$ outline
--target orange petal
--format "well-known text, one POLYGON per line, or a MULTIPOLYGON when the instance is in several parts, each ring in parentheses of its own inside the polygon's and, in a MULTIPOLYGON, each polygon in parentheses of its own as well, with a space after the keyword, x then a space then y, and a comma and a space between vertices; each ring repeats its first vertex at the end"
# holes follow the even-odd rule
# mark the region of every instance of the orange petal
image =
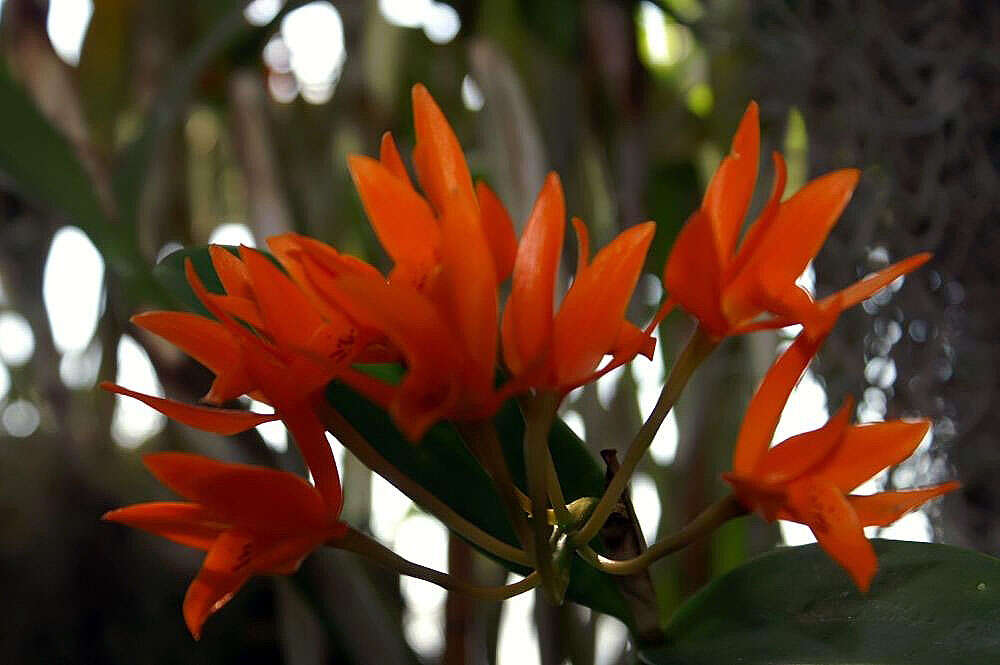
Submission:
POLYGON ((209 616, 223 607, 250 577, 250 572, 244 570, 248 548, 252 547, 252 539, 247 533, 229 531, 221 535, 209 552, 197 577, 193 580, 186 593, 183 605, 183 614, 188 628, 195 640, 200 639, 202 627, 209 616))
POLYGON ((433 212, 425 200, 408 185, 393 174, 386 166, 368 157, 353 156, 348 159, 349 168, 366 212, 378 239, 394 262, 431 266, 437 262, 437 253, 440 242, 438 225, 433 212))
POLYGON ((257 303, 252 299, 240 296, 218 295, 209 295, 210 300, 231 316, 245 322, 259 331, 267 332, 267 327, 260 313, 257 303))
POLYGON ((821 301, 824 304, 835 305, 841 311, 850 308, 871 296, 900 277, 914 271, 932 258, 932 253, 921 253, 898 262, 890 266, 870 275, 821 301))
POLYGON ((663 283, 672 300, 697 319, 703 328, 716 338, 724 337, 729 332, 729 325, 721 310, 721 280, 723 268, 723 260, 718 254, 709 216, 699 209, 687 221, 674 242, 664 272, 663 283))
POLYGON ((513 222, 503 204, 494 192, 484 182, 480 181, 476 183, 476 191, 481 215, 482 227, 487 239, 495 265, 498 284, 504 281, 510 276, 513 269, 517 250, 517 240, 513 222))
POLYGON ((250 281, 249 273, 241 260, 227 249, 218 245, 209 245, 209 251, 213 267, 223 286, 227 295, 253 300, 254 296, 250 281))
POLYGON ((885 468, 897 464, 911 455, 929 430, 930 423, 927 419, 913 422, 894 421, 849 427, 845 435, 842 444, 825 460, 818 474, 845 492, 850 491, 885 468))
POLYGON ((380 144, 380 162, 384 166, 394 175, 412 188, 412 184, 391 132, 385 132, 382 136, 380 144))
POLYGON ((511 292, 507 301, 502 323, 502 339, 504 358, 507 365, 515 374, 521 373, 541 355, 551 338, 553 323, 553 305, 555 282, 565 231, 565 205, 561 183, 557 174, 550 172, 536 201, 521 237, 514 266, 511 292))
POLYGON ((789 482, 801 476, 823 461, 842 441, 852 413, 854 402, 852 398, 848 397, 834 416, 822 428, 791 437, 777 446, 771 448, 763 455, 754 472, 754 476, 760 479, 763 484, 776 485, 789 482))
POLYGON ((775 179, 770 197, 757 219, 750 225, 735 257, 726 270, 726 282, 739 273, 756 251, 767 234, 777 216, 787 179, 787 170, 785 162, 781 154, 775 151, 771 154, 775 172, 775 179))
POLYGON ((447 205, 457 205, 470 212, 476 210, 477 204, 471 178, 462 149, 452 129, 444 115, 425 87, 419 83, 412 88, 412 99, 417 141, 413 154, 414 162, 420 184, 438 213, 443 215, 447 205))
POLYGON ((103 520, 115 522, 150 532, 181 544, 205 550, 210 549, 218 536, 231 526, 221 522, 217 516, 200 504, 177 502, 153 502, 134 505, 107 512, 102 516, 103 520))
POLYGON ((325 321, 301 290, 262 253, 251 248, 241 247, 241 254, 251 276, 256 300, 269 335, 279 346, 293 346, 307 348, 317 329, 324 325, 325 321))
POLYGON ((650 243, 655 233, 655 223, 647 222, 624 231, 596 255, 593 260, 573 283, 566 295, 555 319, 553 337, 556 375, 559 385, 567 386, 584 377, 594 370, 606 353, 612 351, 619 335, 627 306, 637 283, 650 243))
POLYGON ((303 264, 304 256, 309 255, 322 268, 333 275, 352 274, 363 274, 377 277, 381 276, 375 268, 360 259, 346 255, 342 255, 332 247, 314 239, 294 233, 287 233, 272 237, 267 240, 268 247, 281 263, 292 279, 309 299, 313 306, 326 318, 330 325, 345 333, 354 326, 345 314, 316 292, 315 285, 307 278, 303 264))
POLYGON ((138 393, 109 382, 101 382, 100 387, 107 391, 137 399, 170 418, 189 426, 206 431, 228 436, 242 432, 261 424, 279 419, 278 414, 258 414, 245 411, 191 405, 176 401, 138 393))
POLYGON ((169 341, 214 373, 217 377, 205 400, 217 404, 238 397, 252 388, 242 362, 242 355, 238 344, 224 326, 207 318, 192 313, 180 312, 152 311, 136 315, 130 319, 134 324, 169 341))
POLYGON ((656 339, 642 329, 627 320, 623 320, 614 344, 610 353, 616 357, 620 354, 642 355, 651 360, 655 352, 656 339))
POLYGON ((725 262, 732 257, 755 186, 759 165, 759 111, 756 102, 751 102, 745 112, 733 140, 730 153, 724 158, 707 189, 702 205, 702 211, 711 220, 712 234, 718 256, 725 262))
POLYGON ((343 503, 343 494, 336 462, 326 435, 325 427, 309 405, 305 404, 292 408, 282 408, 282 419, 288 428, 312 475, 316 488, 325 501, 329 514, 340 515, 343 503))
POLYGON ((757 314, 753 309, 746 310, 743 304, 756 302, 755 297, 765 285, 771 292, 778 292, 791 287, 817 253, 848 202, 857 184, 859 173, 856 169, 845 169, 827 174, 810 182, 789 199, 782 203, 765 237, 740 272, 726 288, 724 296, 727 315, 730 321, 743 321, 757 314))
POLYGON ((861 591, 866 592, 877 569, 877 560, 873 548, 864 535, 862 525, 857 515, 841 491, 832 484, 810 480, 794 483, 788 487, 789 508, 794 520, 809 525, 821 547, 850 574, 856 585, 861 591))
POLYGON ((884 492, 863 496, 851 495, 847 497, 849 502, 856 512, 863 526, 873 526, 884 527, 890 525, 904 515, 931 499, 959 488, 961 484, 953 481, 930 487, 915 489, 884 492))
POLYGON ((394 396, 395 400, 390 410, 398 416, 397 423, 413 441, 419 439, 430 424, 441 417, 454 405, 456 397, 454 386, 462 369, 461 344, 428 299, 407 285, 354 277, 345 277, 335 280, 312 270, 307 262, 310 278, 316 280, 324 294, 333 299, 355 320, 365 326, 381 331, 403 354, 407 361, 407 374, 394 396))
POLYGON ((158 480, 177 493, 200 504, 227 523, 245 527, 255 532, 277 534, 321 529, 336 519, 337 513, 329 511, 316 489, 303 479, 294 474, 262 467, 220 462, 203 456, 186 453, 157 453, 144 456, 144 463, 158 480))
POLYGON ((810 362, 818 346, 806 336, 800 334, 768 371, 751 401, 745 414, 734 453, 733 470, 741 475, 752 475, 759 462, 768 450, 782 411, 790 393, 810 362))
POLYGON ((497 354, 497 330, 498 310, 496 269, 485 235, 476 217, 463 213, 460 206, 450 208, 441 218, 441 271, 440 276, 442 292, 448 294, 444 300, 446 314, 458 335, 467 356, 462 368, 468 379, 467 386, 477 393, 485 393, 492 387, 497 354))

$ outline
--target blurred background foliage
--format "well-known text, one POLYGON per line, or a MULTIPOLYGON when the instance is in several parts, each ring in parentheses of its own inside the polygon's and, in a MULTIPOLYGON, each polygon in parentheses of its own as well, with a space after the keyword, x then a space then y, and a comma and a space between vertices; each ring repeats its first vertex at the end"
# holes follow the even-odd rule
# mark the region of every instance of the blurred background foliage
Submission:
MULTIPOLYGON (((957 474, 965 488, 881 535, 950 542, 1000 554, 1000 501, 996 354, 1000 109, 1000 8, 992 2, 625 0, 370 0, 165 3, 145 0, 5 0, 0 21, 0 527, 0 661, 10 663, 471 663, 612 664, 627 659, 624 626, 571 605, 555 609, 526 595, 501 606, 474 602, 387 574, 346 553, 320 551, 292 578, 255 580, 208 625, 203 642, 194 645, 182 627, 180 603, 199 554, 96 519, 108 508, 167 496, 141 467, 140 453, 171 448, 302 470, 279 426, 224 440, 164 421, 93 390, 99 377, 190 401, 204 393, 211 376, 194 362, 129 326, 128 316, 145 308, 178 306, 151 276, 156 261, 183 244, 248 242, 289 230, 310 234, 383 266, 387 262, 366 222, 346 169, 347 153, 375 154, 381 132, 391 128, 406 154, 414 143, 408 88, 424 81, 456 128, 475 175, 490 182, 522 223, 548 170, 562 175, 570 212, 586 220, 599 247, 623 228, 650 218, 660 225, 647 268, 658 275, 679 227, 694 208, 749 99, 760 100, 765 147, 786 152, 792 189, 832 167, 859 166, 865 170, 858 193, 804 281, 821 295, 917 250, 935 251, 931 265, 847 314, 785 412, 787 431, 817 425, 848 392, 857 395, 859 421, 924 415, 935 419, 933 436, 913 459, 877 478, 874 487, 924 485, 957 474)), ((647 539, 674 529, 724 491, 717 474, 726 468, 744 405, 783 339, 779 334, 729 340, 697 377, 633 483, 633 501, 647 539)), ((349 520, 413 559, 494 585, 506 576, 347 455, 342 457, 349 520)), ((562 415, 593 449, 622 448, 651 408, 667 365, 691 323, 675 314, 662 326, 659 354, 572 395, 562 415)), ((654 567, 653 578, 664 617, 703 582, 780 542, 802 542, 802 531, 748 520, 730 523, 713 537, 654 567)), ((635 321, 649 314, 661 295, 658 279, 647 275, 633 304, 635 321)), ((770 186, 771 166, 764 165, 761 191, 770 186)))

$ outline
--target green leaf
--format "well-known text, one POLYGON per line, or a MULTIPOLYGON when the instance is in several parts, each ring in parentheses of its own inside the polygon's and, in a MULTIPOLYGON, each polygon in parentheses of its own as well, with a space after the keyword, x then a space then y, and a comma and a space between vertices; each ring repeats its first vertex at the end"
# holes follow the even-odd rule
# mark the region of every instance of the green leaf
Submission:
POLYGON ((107 221, 96 196, 92 183, 68 140, 44 118, 38 108, 21 86, 12 80, 5 68, 0 67, 0 137, 0 170, 14 181, 17 188, 27 197, 55 209, 86 230, 96 239, 101 236, 94 231, 105 227, 107 221))
POLYGON ((781 549, 759 557, 714 580, 679 609, 669 625, 664 646, 643 651, 639 661, 650 665, 691 665, 727 663, 750 665, 805 663, 868 665, 976 665, 998 661, 1000 640, 1000 559, 947 545, 873 539, 880 566, 870 591, 863 595, 853 585, 845 572, 817 545, 781 549))

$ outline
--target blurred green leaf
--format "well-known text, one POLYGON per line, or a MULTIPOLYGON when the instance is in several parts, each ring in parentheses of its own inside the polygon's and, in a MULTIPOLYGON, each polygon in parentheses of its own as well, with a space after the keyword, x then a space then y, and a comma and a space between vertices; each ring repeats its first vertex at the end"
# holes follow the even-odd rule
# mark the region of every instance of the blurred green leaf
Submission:
POLYGON ((98 200, 92 183, 68 140, 45 118, 23 88, 11 79, 6 69, 0 68, 0 140, 0 170, 13 180, 17 188, 27 197, 57 210, 98 238, 102 235, 93 233, 108 224, 98 200))
POLYGON ((113 144, 115 125, 121 112, 128 103, 131 66, 132 60, 130 56, 132 18, 136 0, 104 0, 95 4, 82 47, 77 73, 82 103, 92 137, 102 146, 109 147, 113 144))
POLYGON ((781 549, 764 555, 713 581, 680 608, 668 626, 665 646, 641 652, 640 661, 651 665, 692 665, 726 663, 757 665, 789 663, 936 665, 974 665, 995 662, 1000 649, 1000 559, 947 545, 885 540, 873 540, 880 567, 868 594, 859 593, 843 570, 817 545, 781 549))

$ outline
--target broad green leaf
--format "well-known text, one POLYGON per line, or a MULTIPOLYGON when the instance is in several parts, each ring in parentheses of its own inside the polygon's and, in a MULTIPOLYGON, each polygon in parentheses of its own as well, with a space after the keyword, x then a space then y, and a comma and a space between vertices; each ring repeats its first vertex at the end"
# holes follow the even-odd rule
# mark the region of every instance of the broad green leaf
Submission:
POLYGON ((713 665, 724 662, 746 665, 812 664, 891 665, 975 665, 998 662, 1000 651, 1000 559, 947 545, 885 540, 873 540, 880 566, 870 591, 864 595, 855 588, 846 573, 817 545, 780 549, 757 558, 714 580, 680 608, 668 626, 664 647, 642 651, 640 661, 649 665, 713 665))
POLYGON ((92 234, 107 223, 90 179, 69 142, 42 114, 23 88, 11 79, 5 68, 0 67, 0 99, 4 100, 0 108, 0 170, 14 181, 16 187, 27 197, 55 209, 92 234))
POLYGON ((133 0, 104 0, 95 4, 82 47, 77 72, 81 101, 85 111, 92 139, 103 147, 113 146, 115 126, 129 99, 129 88, 132 60, 129 56, 133 39, 133 20, 137 3, 133 0))
MULTIPOLYGON (((487 474, 471 454, 452 425, 440 424, 432 428, 418 445, 410 443, 393 424, 387 413, 342 384, 335 382, 328 387, 328 399, 384 458, 468 520, 503 541, 516 545, 516 537, 506 517, 502 503, 487 474)), ((572 431, 558 420, 550 437, 550 447, 568 501, 585 496, 600 496, 604 489, 603 473, 598 463, 572 431)), ((631 615, 614 578, 597 571, 576 557, 572 565, 567 598, 602 612, 615 616, 632 626, 631 615)), ((154 274, 161 284, 190 309, 206 315, 184 278, 184 261, 190 258, 195 269, 210 291, 221 293, 223 288, 212 268, 206 247, 175 251, 156 266, 154 274)), ((518 408, 512 401, 498 415, 495 421, 514 480, 524 488, 524 466, 521 442, 525 424, 518 408)), ((387 378, 392 367, 365 367, 387 378)), ((511 566, 512 570, 524 574, 527 570, 511 566)))

